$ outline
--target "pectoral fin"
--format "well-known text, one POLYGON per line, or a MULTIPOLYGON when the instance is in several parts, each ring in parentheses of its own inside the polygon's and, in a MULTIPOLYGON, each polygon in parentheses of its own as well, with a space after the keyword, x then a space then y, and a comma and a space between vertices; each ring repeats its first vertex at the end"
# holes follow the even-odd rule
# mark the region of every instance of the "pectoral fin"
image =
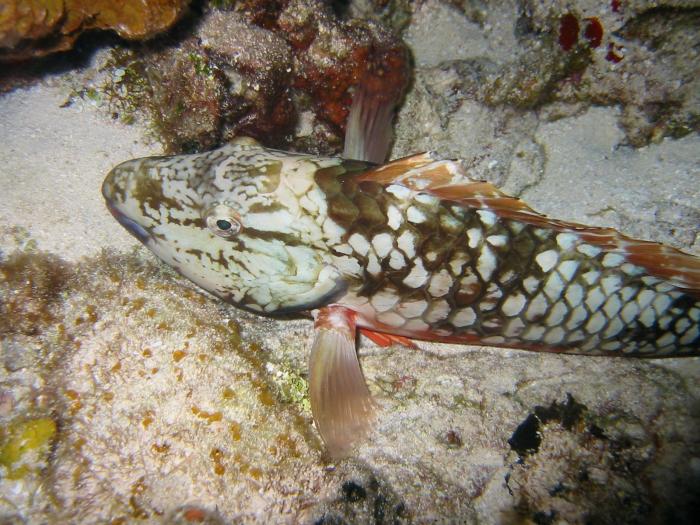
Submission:
POLYGON ((331 455, 337 458, 346 455, 354 442, 366 435, 372 422, 374 405, 362 373, 355 348, 355 338, 356 326, 353 312, 341 307, 328 307, 320 310, 316 319, 316 335, 310 355, 310 370, 309 387, 312 412, 318 429, 331 455))
POLYGON ((394 115, 394 109, 397 101, 397 97, 384 97, 382 93, 375 93, 365 84, 360 84, 356 89, 348 118, 347 124, 343 157, 347 159, 362 160, 378 163, 383 163, 387 158, 390 148, 392 136, 392 123, 394 115))

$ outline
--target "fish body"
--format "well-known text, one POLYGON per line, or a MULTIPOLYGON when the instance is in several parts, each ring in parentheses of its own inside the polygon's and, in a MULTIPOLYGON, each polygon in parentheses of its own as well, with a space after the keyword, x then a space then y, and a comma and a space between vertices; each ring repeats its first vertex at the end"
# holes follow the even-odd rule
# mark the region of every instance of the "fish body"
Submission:
POLYGON ((377 339, 377 332, 390 335, 387 341, 409 338, 569 353, 662 357, 700 354, 700 259, 660 244, 630 239, 611 229, 595 228, 549 219, 487 183, 470 180, 459 162, 437 159, 431 154, 420 154, 379 166, 366 162, 269 150, 250 139, 239 139, 220 149, 201 154, 139 159, 118 165, 106 178, 102 191, 113 216, 162 260, 212 294, 239 307, 268 315, 307 313, 315 317, 316 337, 310 359, 310 393, 314 418, 330 450, 343 454, 353 435, 365 432, 373 408, 355 353, 355 330, 360 327, 377 339))

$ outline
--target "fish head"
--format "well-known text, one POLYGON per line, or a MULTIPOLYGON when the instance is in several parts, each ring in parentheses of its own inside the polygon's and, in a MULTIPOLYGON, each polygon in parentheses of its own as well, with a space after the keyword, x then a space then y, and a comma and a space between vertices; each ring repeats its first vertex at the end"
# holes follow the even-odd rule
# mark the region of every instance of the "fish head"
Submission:
POLYGON ((102 191, 108 208, 117 221, 164 262, 208 292, 237 306, 257 312, 272 314, 287 314, 323 306, 342 293, 346 286, 341 275, 328 258, 328 241, 340 234, 324 227, 323 194, 317 186, 314 175, 317 170, 338 163, 342 159, 320 158, 265 149, 250 139, 239 139, 217 150, 201 154, 135 159, 116 166, 104 180, 102 191))

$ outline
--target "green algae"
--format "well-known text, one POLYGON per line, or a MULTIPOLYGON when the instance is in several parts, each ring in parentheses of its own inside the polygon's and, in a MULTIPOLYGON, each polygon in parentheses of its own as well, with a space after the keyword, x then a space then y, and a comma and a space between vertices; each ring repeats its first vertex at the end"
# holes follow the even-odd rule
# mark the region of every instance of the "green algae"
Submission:
POLYGON ((209 6, 216 9, 224 10, 228 10, 233 8, 237 2, 237 0, 209 0, 209 6))
POLYGON ((293 404, 300 412, 310 413, 311 409, 308 391, 308 383, 302 375, 287 362, 277 365, 277 369, 272 375, 272 379, 278 390, 280 400, 284 403, 293 404))
POLYGON ((193 50, 188 53, 187 58, 193 63, 195 74, 205 76, 210 80, 215 80, 214 74, 220 70, 205 53, 193 50))
POLYGON ((100 88, 112 114, 128 125, 142 116, 149 123, 151 135, 164 145, 168 152, 188 152, 210 148, 218 143, 219 138, 222 96, 224 92, 223 75, 203 49, 191 44, 183 44, 182 49, 169 49, 158 52, 137 52, 125 49, 115 49, 103 69, 108 73, 107 79, 100 88))
POLYGON ((107 101, 110 111, 125 124, 133 124, 139 116, 145 113, 144 108, 149 108, 146 104, 150 98, 151 90, 148 81, 145 62, 132 51, 116 47, 111 53, 109 60, 105 64, 104 69, 110 73, 107 80, 99 88, 107 101))
POLYGON ((56 422, 49 417, 12 422, 4 429, 0 441, 0 465, 7 468, 7 479, 20 479, 26 476, 31 470, 30 464, 17 465, 31 452, 38 451, 40 459, 45 459, 49 451, 49 445, 53 440, 57 430, 56 422))

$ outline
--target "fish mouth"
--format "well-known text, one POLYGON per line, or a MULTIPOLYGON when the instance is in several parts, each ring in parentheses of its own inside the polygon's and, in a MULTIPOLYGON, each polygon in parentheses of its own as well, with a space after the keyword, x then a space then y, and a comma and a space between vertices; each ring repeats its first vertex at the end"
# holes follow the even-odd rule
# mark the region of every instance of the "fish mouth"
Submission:
POLYGON ((120 211, 107 199, 106 202, 106 206, 112 215, 121 225, 141 242, 145 245, 151 237, 149 233, 139 224, 135 221, 131 219, 120 211))

